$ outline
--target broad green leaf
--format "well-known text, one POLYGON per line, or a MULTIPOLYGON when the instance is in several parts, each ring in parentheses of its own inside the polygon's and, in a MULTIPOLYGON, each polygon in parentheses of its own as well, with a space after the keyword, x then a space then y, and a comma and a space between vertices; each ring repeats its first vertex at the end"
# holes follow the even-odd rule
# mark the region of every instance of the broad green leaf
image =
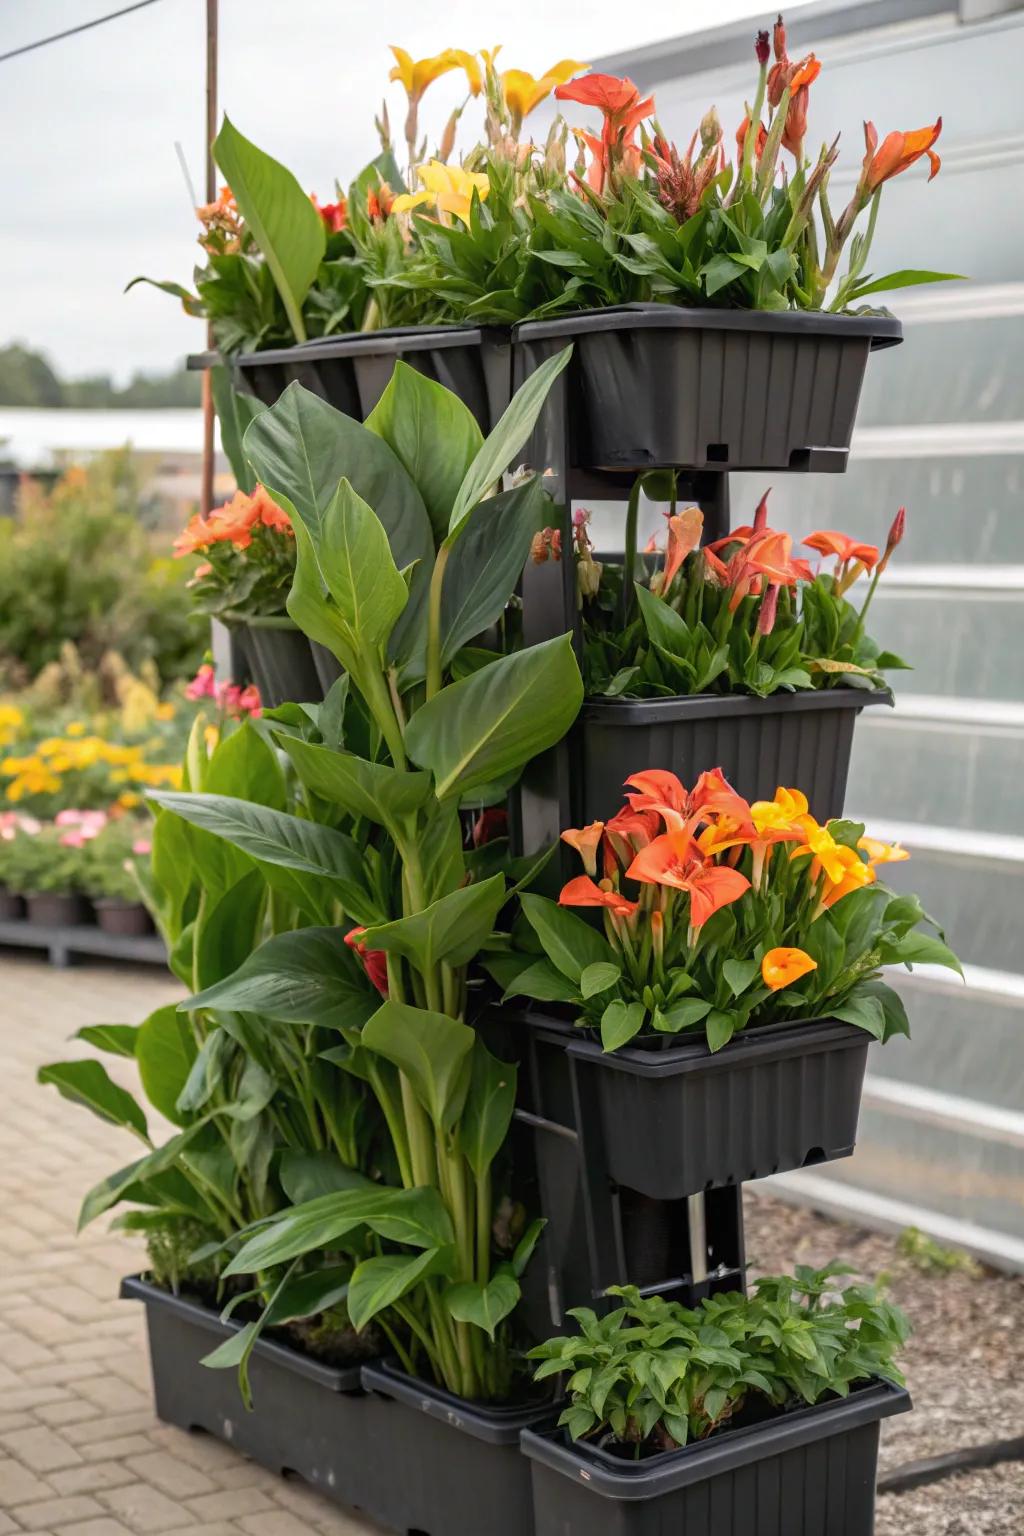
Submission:
POLYGON ((841 1004, 829 1006, 829 1013, 833 1017, 861 1028, 878 1040, 883 1040, 885 1033, 885 1012, 878 996, 853 994, 841 1004))
POLYGON ((226 116, 213 146, 214 157, 232 190, 239 210, 270 269, 297 342, 307 340, 301 309, 326 251, 326 234, 322 218, 292 173, 241 135, 226 116))
POLYGON ((459 1122, 458 1131, 460 1148, 478 1180, 484 1177, 505 1140, 514 1110, 517 1078, 517 1067, 492 1055, 477 1036, 473 1047, 470 1085, 459 1122))
POLYGON ((355 1229, 364 1225, 391 1241, 423 1249, 446 1247, 454 1241, 449 1214, 437 1190, 426 1188, 399 1190, 375 1185, 369 1189, 342 1190, 289 1209, 267 1225, 262 1226, 243 1245, 224 1271, 226 1276, 256 1272, 316 1250, 330 1248, 355 1229))
POLYGON ((464 794, 520 768, 538 753, 560 741, 575 718, 583 698, 583 686, 569 634, 500 658, 478 673, 445 687, 412 716, 406 732, 406 747, 412 760, 433 772, 438 799, 464 794))
POLYGON ((378 920, 381 914, 364 883, 364 855, 351 837, 340 831, 284 812, 229 796, 159 792, 152 796, 164 808, 226 841, 261 862, 325 879, 348 913, 361 925, 378 920))
POLYGON ((712 1004, 700 999, 683 999, 666 1008, 655 1012, 653 1022, 656 1029, 665 1032, 675 1033, 693 1026, 704 1020, 711 1010, 712 1004))
POLYGON ((517 1278, 521 1278, 527 1267, 542 1233, 547 1223, 545 1218, 536 1218, 529 1225, 517 1244, 512 1257, 511 1266, 514 1274, 517 1278))
POLYGON ((230 373, 225 366, 219 365, 209 369, 214 406, 219 425, 221 445, 227 457, 238 488, 250 495, 258 482, 243 452, 242 443, 244 433, 251 421, 267 407, 252 396, 240 393, 232 388, 230 373))
POLYGON ((523 967, 524 956, 518 954, 500 958, 514 964, 517 968, 512 971, 504 992, 503 1001, 510 997, 523 996, 540 1001, 578 1002, 580 993, 579 983, 574 982, 547 959, 543 958, 523 967))
POLYGON ((580 976, 580 991, 583 998, 588 999, 608 990, 620 980, 622 973, 619 966, 610 962, 600 961, 587 965, 580 976))
POLYGON ((100 1118, 112 1124, 136 1131, 144 1137, 147 1133, 146 1116, 131 1094, 113 1082, 102 1064, 93 1060, 84 1060, 50 1064, 39 1068, 36 1079, 41 1083, 54 1085, 63 1097, 88 1108, 100 1118))
POLYGON ((939 965, 954 970, 962 977, 963 973, 961 963, 953 951, 939 939, 927 934, 911 931, 895 942, 883 941, 881 945, 883 964, 901 963, 908 966, 925 963, 939 965))
POLYGON ((322 537, 318 551, 319 566, 342 629, 349 636, 352 649, 371 665, 377 653, 381 652, 409 598, 406 584, 392 556, 386 531, 371 507, 357 494, 347 479, 342 478, 324 516, 322 537))
POLYGON ((139 1028, 135 1053, 143 1088, 149 1101, 160 1114, 173 1123, 181 1124, 177 1103, 187 1081, 198 1052, 188 1021, 172 1004, 153 1011, 139 1028))
POLYGON ((601 1037, 603 1050, 607 1053, 613 1052, 629 1042, 642 1028, 645 1020, 646 1010, 642 1002, 625 1003, 619 999, 608 1004, 602 1015, 601 1024, 601 1037))
POLYGON ((261 937, 267 894, 266 882, 260 870, 252 868, 250 872, 225 891, 215 896, 203 891, 194 934, 194 985, 201 990, 211 987, 231 976, 250 955, 261 937))
POLYGON ((392 825, 425 806, 432 790, 430 775, 424 772, 406 772, 278 733, 277 740, 294 764, 300 779, 307 789, 340 807, 353 817, 363 817, 376 823, 392 825))
POLYGON ((285 1325, 290 1322, 314 1316, 345 1301, 348 1291, 351 1273, 351 1266, 331 1266, 308 1273, 293 1275, 278 1292, 272 1303, 268 1305, 263 1321, 265 1327, 285 1325))
POLYGON ((230 1061, 238 1049, 236 1043, 226 1031, 218 1026, 209 1031, 193 1062, 187 1079, 178 1097, 174 1119, 177 1124, 181 1115, 195 1113, 206 1105, 229 1069, 230 1061))
POLYGON ((462 1109, 469 1084, 469 1058, 476 1036, 472 1028, 446 1015, 387 1000, 362 1029, 362 1043, 365 1049, 379 1054, 405 1074, 437 1129, 449 1129, 462 1109))
POLYGON ((464 886, 442 897, 423 910, 392 922, 368 928, 362 939, 370 949, 401 955, 408 960, 423 974, 443 961, 453 966, 465 965, 476 955, 492 931, 499 912, 507 897, 504 875, 496 875, 480 883, 464 886))
POLYGON ((378 995, 366 978, 362 966, 344 941, 342 930, 335 928, 307 928, 275 935, 254 951, 232 975, 180 1006, 194 1010, 202 1007, 256 1013, 286 1022, 316 1024, 331 1028, 360 1027, 376 1010, 378 995))
POLYGON ((707 1015, 706 1024, 706 1030, 708 1045, 711 1052, 716 1052, 724 1047, 732 1037, 736 1026, 736 1016, 723 1010, 714 1009, 707 1015))
POLYGON ((520 898, 523 914, 540 941, 548 957, 557 969, 572 982, 579 985, 585 968, 598 963, 614 964, 614 952, 602 934, 574 912, 545 897, 525 892, 520 898))
MULTIPOLYGON (((104 1178, 87 1193, 79 1213, 78 1227, 79 1231, 122 1199, 135 1199, 146 1193, 147 1181, 174 1168, 183 1154, 199 1136, 209 1129, 205 1125, 197 1124, 173 1136, 168 1142, 126 1167, 104 1178)), ((220 1219, 211 1216, 211 1224, 220 1219)))
POLYGON ((456 394, 399 360, 380 400, 365 421, 366 428, 381 437, 391 447, 420 492, 433 528, 435 543, 440 544, 448 531, 449 519, 461 485, 484 440, 474 415, 456 394))
POLYGON ((517 585, 529 556, 534 534, 550 520, 549 505, 537 475, 518 487, 478 503, 471 512, 446 564, 442 589, 441 642, 443 666, 449 667, 458 651, 500 619, 517 585))
POLYGON ((735 958, 728 958, 723 962, 722 971, 733 997, 739 997, 760 974, 760 963, 755 959, 742 960, 735 958))
POLYGON ((364 1188, 371 1182, 366 1176, 346 1166, 335 1152, 310 1151, 288 1148, 281 1153, 279 1174, 282 1187, 292 1205, 300 1205, 320 1196, 347 1189, 364 1188))
POLYGON ((84 1026, 77 1031, 74 1037, 110 1054, 127 1057, 134 1057, 138 1026, 113 1024, 105 1024, 84 1026))
POLYGON ((443 1301, 449 1313, 456 1321, 473 1324, 486 1332, 493 1341, 497 1325, 514 1310, 520 1296, 520 1287, 509 1266, 498 1270, 486 1285, 475 1282, 463 1282, 449 1287, 443 1294, 443 1301))
POLYGON ((569 362, 572 352, 571 345, 544 362, 518 390, 497 424, 478 451, 461 484, 449 519, 448 536, 457 535, 468 514, 507 468, 526 443, 536 423, 553 382, 569 362))
POLYGON ((447 1272, 451 1261, 451 1250, 445 1249, 428 1249, 420 1254, 388 1254, 364 1261, 354 1271, 349 1288, 347 1302, 349 1317, 355 1329, 362 1329, 380 1312, 398 1300, 429 1275, 447 1272))

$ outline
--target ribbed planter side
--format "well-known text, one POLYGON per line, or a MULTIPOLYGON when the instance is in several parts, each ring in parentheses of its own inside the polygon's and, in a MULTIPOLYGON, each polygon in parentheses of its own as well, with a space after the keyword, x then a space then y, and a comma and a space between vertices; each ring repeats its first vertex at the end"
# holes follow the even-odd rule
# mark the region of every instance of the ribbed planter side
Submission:
POLYGON ((274 708, 289 702, 317 702, 323 699, 324 690, 308 639, 297 627, 284 623, 264 626, 254 621, 241 626, 242 643, 251 679, 259 690, 262 705, 274 708))
POLYGON ((34 894, 27 894, 24 899, 28 921, 33 924, 57 928, 83 925, 90 922, 92 915, 90 904, 85 896, 77 893, 59 893, 43 892, 34 894))
POLYGON ((573 779, 575 825, 610 818, 623 802, 625 778, 643 768, 671 769, 690 787, 702 771, 720 766, 732 786, 748 800, 771 797, 779 785, 801 789, 808 796, 811 812, 822 821, 843 812, 855 723, 863 707, 893 701, 889 691, 849 689, 782 693, 763 699, 738 695, 720 696, 707 695, 653 700, 587 700, 579 717, 577 768, 573 779))
POLYGON ((817 314, 684 309, 670 305, 641 304, 519 325, 513 332, 517 384, 570 341, 574 344, 573 456, 576 463, 606 470, 663 466, 721 470, 845 468, 867 361, 873 347, 892 345, 902 337, 897 320, 817 314))
POLYGON ((854 1150, 869 1036, 855 1026, 829 1019, 756 1029, 739 1035, 718 1053, 710 1053, 702 1036, 659 1050, 628 1047, 608 1054, 569 1024, 535 1021, 539 1037, 538 1070, 554 1074, 558 1060, 545 1065, 545 1052, 564 1050, 578 1079, 576 1095, 595 1095, 600 1114, 603 1152, 611 1179, 655 1200, 667 1200, 848 1156, 854 1150))
POLYGON ((489 1408, 466 1401, 385 1365, 368 1365, 363 1370, 375 1503, 366 1506, 369 1515, 395 1531, 423 1536, 530 1536, 534 1528, 529 1464, 519 1452, 519 1431, 552 1422, 558 1413, 549 1405, 539 1408, 489 1408))
POLYGON ((639 1463, 623 1462, 601 1452, 582 1451, 551 1435, 523 1434, 523 1451, 531 1459, 537 1536, 872 1536, 880 1418, 911 1408, 908 1393, 886 1383, 875 1383, 842 1400, 822 1404, 639 1463))
POLYGON ((364 1508, 373 1490, 367 1459, 365 1400, 361 1390, 359 1365, 336 1370, 270 1341, 259 1340, 249 1366, 255 1408, 248 1413, 240 1397, 235 1371, 205 1368, 200 1360, 237 1331, 239 1324, 221 1322, 216 1312, 197 1302, 172 1295, 137 1277, 122 1280, 121 1295, 145 1303, 156 1410, 160 1420, 186 1430, 204 1430, 276 1473, 296 1475, 332 1499, 353 1508, 364 1508))

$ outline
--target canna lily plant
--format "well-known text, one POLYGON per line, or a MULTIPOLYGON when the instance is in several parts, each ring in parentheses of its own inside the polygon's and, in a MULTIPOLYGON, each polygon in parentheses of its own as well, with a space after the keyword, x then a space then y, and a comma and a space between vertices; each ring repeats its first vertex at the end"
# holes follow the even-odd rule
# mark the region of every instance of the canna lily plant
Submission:
MULTIPOLYGON (((768 525, 768 492, 760 501, 751 524, 740 526, 721 539, 702 546, 703 516, 698 507, 668 510, 666 546, 660 552, 654 539, 642 555, 635 550, 636 492, 627 515, 626 551, 621 566, 595 561, 587 528, 588 514, 580 508, 574 515, 574 556, 584 633, 584 671, 587 693, 612 697, 647 697, 744 692, 764 698, 781 690, 845 687, 883 688, 882 673, 908 665, 893 653, 881 650, 864 629, 878 583, 905 532, 905 509, 899 508, 883 550, 830 529, 813 532, 802 543, 819 557, 816 569, 806 557, 794 556, 791 536, 768 525), (864 598, 856 607, 850 595, 861 576, 867 578, 864 598)), ((540 561, 559 556, 551 542, 537 544, 532 558, 540 561)), ((671 475, 641 477, 660 494, 671 475)))
POLYGON ((531 948, 492 956, 492 972, 510 995, 569 1005, 581 1026, 597 1031, 607 1052, 634 1041, 653 1047, 686 1031, 702 1030, 712 1051, 723 1049, 737 1032, 773 1023, 832 1018, 855 1024, 881 1041, 910 1031, 901 999, 882 979, 883 966, 924 962, 961 969, 942 937, 917 930, 932 923, 914 896, 893 894, 879 879, 879 868, 910 857, 903 848, 870 838, 862 824, 836 819, 822 826, 810 814, 804 793, 779 787, 773 800, 747 803, 716 770, 703 773, 690 791, 671 772, 652 768, 628 778, 626 803, 613 819, 561 833, 582 859, 584 873, 566 883, 557 902, 529 892, 520 897, 531 948), (603 933, 576 913, 577 907, 601 913, 603 933))
POLYGON ((301 924, 274 932, 231 972, 198 989, 181 1007, 190 1017, 225 1023, 255 1010, 334 1037, 317 1055, 355 1083, 386 1132, 386 1155, 376 1169, 360 1145, 333 1186, 233 1233, 224 1279, 256 1275, 263 1320, 211 1364, 237 1364, 260 1326, 271 1325, 307 1267, 345 1255, 347 1314, 358 1330, 382 1319, 401 1362, 468 1398, 501 1399, 509 1392, 516 1359, 508 1323, 540 1225, 522 1227, 504 1249, 495 1248, 495 1166, 513 1111, 516 1070, 489 1053, 467 1020, 467 970, 531 868, 503 861, 501 845, 464 846, 462 812, 501 801, 528 760, 562 738, 582 701, 582 684, 569 636, 503 654, 480 640, 500 622, 547 509, 537 476, 494 489, 532 430, 550 384, 569 358, 566 351, 524 384, 488 440, 455 396, 401 365, 365 427, 295 385, 250 426, 244 443, 252 466, 295 530, 296 568, 287 611, 308 636, 331 649, 344 669, 338 694, 317 713, 318 740, 311 740, 300 709, 261 718, 303 788, 305 816, 231 794, 190 775, 188 791, 155 797, 164 819, 256 859, 282 896, 313 895, 320 907, 301 924))

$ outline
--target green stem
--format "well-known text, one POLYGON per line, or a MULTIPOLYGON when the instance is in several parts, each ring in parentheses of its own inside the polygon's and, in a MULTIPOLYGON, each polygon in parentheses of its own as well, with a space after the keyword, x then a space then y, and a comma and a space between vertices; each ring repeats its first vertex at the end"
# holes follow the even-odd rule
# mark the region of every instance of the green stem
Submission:
POLYGON ((491 1175, 489 1167, 476 1179, 476 1257, 477 1279, 482 1284, 486 1284, 489 1278, 491 1239, 491 1216, 492 1198, 491 1175))
POLYGON ((397 719, 389 690, 379 666, 373 657, 368 664, 360 669, 359 685, 373 717, 381 732, 390 753, 394 767, 403 771, 407 766, 402 731, 397 719))
POLYGON ((426 697, 428 701, 438 693, 442 685, 441 644, 441 612, 444 576, 450 550, 446 540, 438 549, 431 578, 428 600, 428 623, 426 653, 426 697))

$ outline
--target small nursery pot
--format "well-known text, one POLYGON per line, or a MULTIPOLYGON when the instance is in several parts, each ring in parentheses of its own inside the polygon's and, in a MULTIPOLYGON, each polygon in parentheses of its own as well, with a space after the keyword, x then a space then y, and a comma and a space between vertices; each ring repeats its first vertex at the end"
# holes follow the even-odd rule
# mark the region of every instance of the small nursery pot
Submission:
POLYGON ((233 360, 232 371, 235 388, 254 395, 268 405, 274 404, 288 384, 296 381, 345 414, 364 421, 382 395, 399 360, 454 392, 472 411, 485 434, 495 425, 510 399, 511 349, 506 331, 468 326, 397 327, 392 329, 320 338, 294 347, 241 355, 233 360))
POLYGON ((153 925, 148 910, 141 902, 124 900, 117 898, 94 898, 92 902, 100 929, 105 933, 122 937, 139 937, 153 932, 153 925))
POLYGON ((244 652, 251 678, 258 688, 262 705, 275 708, 287 702, 305 703, 321 701, 324 692, 307 637, 287 618, 249 619, 240 627, 244 652))
POLYGON ((557 1059, 545 1065, 547 1052, 565 1053, 574 1083, 573 1102, 591 1106, 610 1178, 654 1200, 676 1200, 687 1195, 849 1156, 854 1148, 870 1036, 856 1026, 829 1018, 751 1028, 737 1035, 717 1053, 711 1053, 702 1033, 690 1032, 673 1045, 666 1036, 658 1049, 629 1046, 608 1054, 575 1025, 531 1013, 527 1015, 536 1042, 535 1071, 557 1083, 563 1069, 557 1059))
POLYGON ((894 703, 889 689, 838 688, 778 693, 763 699, 745 695, 699 695, 647 700, 587 699, 579 716, 577 768, 573 775, 573 826, 609 818, 623 802, 625 779, 640 768, 671 768, 688 786, 707 768, 721 767, 728 781, 747 800, 771 797, 778 786, 797 787, 806 792, 812 813, 821 821, 843 813, 855 723, 865 706, 894 703))
POLYGON ((24 896, 28 920, 40 926, 56 927, 78 926, 89 922, 91 918, 90 905, 85 897, 77 893, 60 893, 44 892, 24 896))
POLYGON ((677 307, 671 304, 639 303, 517 325, 513 330, 514 377, 517 387, 549 357, 571 342, 575 349, 568 383, 573 464, 602 470, 641 470, 655 466, 720 470, 844 470, 869 353, 902 340, 901 322, 891 317, 677 307))
POLYGON ((25 908, 24 899, 19 893, 0 888, 0 921, 16 921, 23 920, 25 916, 25 908))
POLYGON ((120 1297, 140 1300, 145 1304, 157 1415, 161 1420, 187 1430, 202 1430, 236 1447, 244 1455, 275 1472, 296 1475, 332 1499, 353 1508, 370 1508, 374 1479, 359 1366, 332 1367, 268 1338, 258 1340, 249 1364, 254 1406, 250 1413, 242 1402, 234 1370, 203 1367, 200 1360, 237 1332, 241 1324, 221 1321, 216 1311, 195 1300, 174 1295, 135 1275, 121 1281, 120 1297))
POLYGON ((569 1440, 563 1431, 523 1431, 520 1444, 532 1470, 536 1536, 872 1536, 880 1420, 912 1407, 908 1392, 887 1382, 874 1381, 847 1397, 787 1412, 761 1423, 722 1432, 708 1440, 635 1462, 569 1440))
POLYGON ((429 1536, 533 1536, 533 1514, 529 1465, 519 1452, 519 1436, 522 1429, 540 1429, 558 1417, 555 1405, 496 1407, 475 1404, 408 1375, 387 1363, 364 1365, 361 1378, 368 1397, 369 1443, 376 1502, 366 1505, 366 1513, 394 1530, 429 1536))

